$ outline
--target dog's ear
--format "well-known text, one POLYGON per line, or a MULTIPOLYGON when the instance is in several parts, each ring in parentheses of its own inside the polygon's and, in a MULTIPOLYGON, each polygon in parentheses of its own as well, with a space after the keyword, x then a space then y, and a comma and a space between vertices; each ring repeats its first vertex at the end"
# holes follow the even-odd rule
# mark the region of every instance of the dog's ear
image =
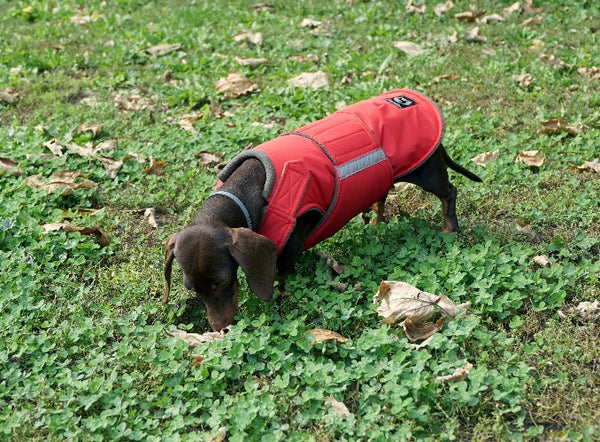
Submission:
POLYGON ((273 285, 275 277, 276 253, 276 246, 274 242, 267 238, 246 228, 234 228, 230 229, 231 237, 231 243, 230 252, 235 261, 241 266, 245 273, 248 284, 251 290, 256 294, 259 299, 266 301, 271 300, 273 296, 273 285))
POLYGON ((170 235, 167 239, 165 247, 164 270, 165 284, 165 288, 164 293, 162 299, 162 303, 165 304, 167 303, 170 291, 171 274, 172 270, 172 265, 174 258, 174 248, 178 233, 175 233, 170 235))

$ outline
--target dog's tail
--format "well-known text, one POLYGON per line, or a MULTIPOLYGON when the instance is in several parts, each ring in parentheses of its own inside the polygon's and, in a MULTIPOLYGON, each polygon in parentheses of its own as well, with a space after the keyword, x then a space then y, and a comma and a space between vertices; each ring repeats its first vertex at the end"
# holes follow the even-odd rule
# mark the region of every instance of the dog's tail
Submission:
POLYGON ((483 180, 475 174, 462 166, 453 161, 447 153, 442 144, 441 146, 442 152, 447 166, 457 172, 476 182, 483 182, 483 180))

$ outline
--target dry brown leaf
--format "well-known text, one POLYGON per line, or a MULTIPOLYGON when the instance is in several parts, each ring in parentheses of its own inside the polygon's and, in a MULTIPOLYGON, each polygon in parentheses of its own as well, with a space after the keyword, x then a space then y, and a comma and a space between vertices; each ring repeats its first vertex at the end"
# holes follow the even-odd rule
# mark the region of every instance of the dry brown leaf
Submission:
POLYGON ((177 43, 173 44, 164 43, 150 47, 144 50, 147 54, 152 55, 158 57, 163 56, 181 49, 181 44, 177 43))
POLYGON ((417 4, 413 3, 413 0, 409 0, 406 6, 406 12, 411 13, 417 13, 424 14, 426 11, 426 5, 423 3, 417 4))
POLYGON ((221 153, 214 154, 206 151, 201 151, 195 155, 195 158, 199 159, 202 164, 207 167, 213 167, 217 166, 221 164, 223 159, 223 154, 221 153))
POLYGON ((242 66, 256 67, 260 65, 268 63, 268 60, 265 58, 245 58, 236 56, 235 61, 242 66))
POLYGON ((393 47, 410 56, 420 55, 423 51, 421 46, 415 43, 407 41, 397 41, 393 43, 393 47))
POLYGON ((458 382, 466 379, 470 371, 473 367, 472 363, 466 362, 465 366, 461 368, 456 369, 452 374, 444 376, 439 376, 435 378, 435 382, 458 382))
POLYGON ((1 91, 0 92, 0 103, 13 104, 17 102, 20 98, 20 94, 16 89, 12 88, 6 88, 5 90, 1 91))
POLYGON ((511 5, 510 6, 503 9, 503 13, 506 15, 508 15, 521 10, 521 6, 520 2, 516 2, 511 5))
POLYGON ((150 167, 145 169, 145 170, 147 174, 156 175, 160 175, 164 172, 163 171, 167 164, 165 161, 158 161, 154 158, 151 155, 150 160, 150 167))
POLYGON ((517 229, 517 231, 527 236, 527 238, 531 241, 535 240, 537 237, 537 232, 535 232, 529 224, 528 224, 523 220, 519 218, 515 218, 515 225, 517 229))
POLYGON ((479 27, 474 27, 474 28, 468 31, 463 37, 464 40, 470 42, 483 42, 488 41, 486 37, 480 33, 480 31, 479 27))
POLYGON ((214 332, 206 332, 202 334, 196 333, 189 333, 185 331, 177 329, 168 331, 166 336, 176 338, 185 342, 191 347, 196 347, 201 345, 207 342, 220 341, 224 339, 227 332, 230 328, 228 327, 226 331, 214 332))
POLYGON ((454 81, 460 79, 460 77, 455 75, 445 74, 443 75, 441 75, 434 78, 434 82, 439 82, 443 80, 448 81, 454 81))
POLYGON ((521 24, 521 26, 527 26, 536 25, 540 24, 543 19, 543 16, 541 15, 537 15, 534 17, 532 17, 523 21, 521 24))
POLYGON ((403 323, 403 330, 409 341, 413 342, 415 341, 428 339, 441 329, 445 318, 441 318, 434 323, 428 322, 416 322, 411 319, 413 318, 407 317, 403 323))
POLYGON ((158 225, 155 218, 155 209, 153 208, 146 208, 144 212, 143 217, 147 220, 149 225, 154 228, 158 228, 158 225))
POLYGON ((554 55, 550 54, 541 54, 538 58, 542 61, 550 64, 557 70, 562 70, 566 67, 566 63, 563 61, 559 59, 554 55))
POLYGON ((541 122, 543 129, 538 130, 538 134, 547 133, 545 134, 550 134, 562 132, 566 132, 572 135, 576 135, 589 129, 582 124, 574 125, 571 124, 566 120, 562 118, 552 119, 541 122))
POLYGON ((429 345, 433 339, 433 337, 436 335, 433 335, 429 337, 422 342, 418 344, 411 344, 411 350, 419 350, 429 345))
POLYGON ((260 32, 244 31, 244 32, 240 34, 235 36, 234 39, 235 42, 244 42, 246 41, 254 45, 257 45, 262 43, 263 39, 263 34, 260 32))
POLYGON ((86 188, 90 189, 94 188, 96 184, 92 181, 84 178, 86 176, 80 172, 70 171, 61 171, 52 175, 48 181, 44 181, 41 175, 33 175, 26 178, 23 182, 24 185, 43 189, 51 193, 57 190, 62 190, 62 195, 65 196, 72 194, 77 189, 82 188, 86 188), (80 180, 77 178, 83 178, 80 180))
POLYGON ((258 85, 243 75, 235 71, 232 71, 225 77, 218 80, 215 85, 215 90, 218 92, 223 92, 226 98, 235 98, 249 93, 258 89, 258 85))
POLYGON ((578 166, 573 166, 575 165, 570 166, 571 171, 572 170, 576 170, 581 172, 591 170, 600 173, 600 158, 597 158, 590 162, 591 161, 585 161, 582 165, 578 166))
POLYGON ((107 234, 101 231, 98 225, 91 227, 86 227, 78 226, 74 225, 67 221, 68 222, 50 223, 42 225, 42 227, 46 233, 53 231, 62 230, 68 233, 71 232, 78 232, 83 235, 90 236, 96 236, 100 245, 104 247, 110 244, 110 236, 107 234))
POLYGON ((434 8, 434 13, 436 16, 440 16, 445 13, 447 12, 454 7, 454 3, 449 0, 445 2, 437 4, 434 8))
POLYGON ((185 130, 191 132, 196 132, 194 125, 195 122, 203 117, 203 113, 197 113, 193 114, 187 114, 182 116, 178 122, 178 125, 185 130))
POLYGON ((530 167, 540 167, 544 164, 545 160, 545 154, 537 150, 532 150, 530 151, 521 151, 515 159, 515 162, 520 162, 530 167))
POLYGON ((572 311, 577 314, 584 319, 589 320, 595 320, 600 318, 600 304, 597 300, 593 302, 585 301, 584 302, 580 302, 577 306, 572 308, 572 311))
POLYGON ((106 175, 112 178, 116 177, 121 168, 123 164, 123 161, 117 160, 113 158, 100 155, 95 157, 103 166, 106 172, 106 175))
POLYGON ((291 58, 300 63, 308 62, 312 63, 317 64, 320 62, 319 57, 315 54, 310 53, 312 54, 305 54, 307 55, 302 54, 293 56, 291 58))
POLYGON ((288 84, 294 87, 307 88, 320 88, 329 86, 329 81, 328 74, 322 71, 312 72, 314 73, 307 72, 299 75, 288 80, 288 84))
POLYGON ((275 12, 275 8, 276 9, 274 5, 269 3, 260 3, 249 6, 250 9, 253 10, 260 12, 264 11, 271 12, 275 12))
POLYGON ((324 400, 325 405, 329 405, 336 414, 343 418, 348 417, 346 416, 352 415, 348 409, 345 404, 341 402, 336 400, 333 396, 326 396, 324 400))
POLYGON ((308 334, 312 335, 314 339, 315 344, 319 343, 330 342, 335 341, 339 343, 345 343, 348 339, 335 332, 328 330, 319 328, 315 328, 306 332, 308 334))
POLYGON ((469 22, 474 22, 479 18, 485 15, 486 11, 484 10, 480 10, 475 12, 469 11, 467 11, 463 12, 454 14, 454 17, 460 21, 469 22))
POLYGON ((70 21, 73 23, 87 26, 91 24, 93 20, 92 16, 87 15, 85 16, 74 16, 70 17, 70 21))
POLYGON ((60 157, 63 155, 63 150, 67 147, 66 143, 64 143, 61 141, 57 139, 52 139, 47 142, 43 144, 43 145, 51 151, 53 155, 60 157))
POLYGON ((134 152, 130 152, 124 157, 123 161, 126 161, 132 159, 136 160, 138 163, 143 164, 147 161, 146 160, 144 156, 140 154, 134 152))
POLYGON ((550 267, 552 264, 548 257, 545 255, 537 255, 532 258, 533 263, 542 267, 550 267))
POLYGON ((102 128, 104 127, 103 124, 95 123, 97 124, 81 124, 81 125, 77 127, 76 132, 92 132, 93 136, 95 137, 102 128))
POLYGON ((600 66, 594 66, 596 67, 591 67, 587 68, 587 67, 578 68, 578 72, 582 75, 589 77, 591 79, 595 80, 599 80, 600 78, 600 66))
POLYGON ((117 108, 121 110, 128 111, 134 111, 147 110, 154 111, 155 109, 150 100, 138 94, 126 95, 116 93, 113 98, 114 103, 117 108))
POLYGON ((472 161, 478 165, 484 167, 489 163, 497 160, 499 156, 499 149, 495 149, 497 150, 482 153, 470 159, 472 161))
POLYGON ((303 28, 307 27, 312 28, 316 28, 322 25, 323 23, 324 22, 308 18, 304 18, 300 24, 300 27, 303 28))
POLYGON ((530 45, 530 49, 536 51, 543 48, 545 45, 545 44, 542 40, 538 39, 534 39, 531 46, 530 45))
POLYGON ((225 442, 227 439, 227 428, 225 427, 220 427, 217 432, 216 436, 214 438, 210 439, 210 442, 225 442))
POLYGON ((478 23, 485 24, 501 22, 505 21, 504 17, 501 16, 497 14, 493 14, 485 16, 484 16, 477 20, 478 23))
POLYGON ((95 153, 102 152, 117 149, 118 145, 118 141, 116 139, 112 139, 110 140, 106 140, 102 142, 101 142, 94 147, 95 153))
POLYGON ((525 88, 526 88, 533 84, 535 78, 531 75, 526 73, 525 74, 515 75, 512 76, 512 79, 518 83, 520 87, 525 88))
POLYGON ((0 157, 0 174, 2 173, 9 172, 11 176, 19 176, 23 174, 23 169, 18 167, 19 163, 9 158, 4 157, 0 157))

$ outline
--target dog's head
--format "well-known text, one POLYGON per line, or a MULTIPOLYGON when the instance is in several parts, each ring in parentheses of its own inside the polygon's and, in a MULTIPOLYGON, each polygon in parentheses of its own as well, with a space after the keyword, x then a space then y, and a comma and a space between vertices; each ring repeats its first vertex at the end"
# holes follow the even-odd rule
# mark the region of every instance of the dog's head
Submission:
POLYGON ((246 228, 234 228, 193 224, 168 237, 166 244, 164 273, 166 282, 165 290, 162 301, 166 303, 169 295, 171 274, 173 259, 177 261, 183 273, 183 283, 185 287, 197 293, 205 304, 210 325, 216 332, 233 323, 233 318, 238 312, 238 292, 237 269, 240 265, 245 273, 249 288, 262 300, 271 300, 273 295, 273 285, 275 277, 276 247, 271 240, 246 228))

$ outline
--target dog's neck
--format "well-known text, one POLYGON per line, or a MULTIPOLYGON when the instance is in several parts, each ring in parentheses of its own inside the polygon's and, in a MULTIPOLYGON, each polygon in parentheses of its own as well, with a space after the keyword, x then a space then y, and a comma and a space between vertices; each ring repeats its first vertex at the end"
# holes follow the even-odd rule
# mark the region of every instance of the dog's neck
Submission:
POLYGON ((195 218, 193 223, 202 223, 234 228, 239 227, 249 227, 247 219, 249 216, 253 229, 257 230, 261 223, 266 202, 262 196, 262 193, 266 178, 264 167, 260 161, 252 158, 243 162, 219 188, 220 192, 231 194, 234 198, 222 194, 212 196, 206 199, 195 218), (240 203, 246 208, 247 213, 240 207, 240 203), (236 197, 239 201, 235 201, 236 197))

